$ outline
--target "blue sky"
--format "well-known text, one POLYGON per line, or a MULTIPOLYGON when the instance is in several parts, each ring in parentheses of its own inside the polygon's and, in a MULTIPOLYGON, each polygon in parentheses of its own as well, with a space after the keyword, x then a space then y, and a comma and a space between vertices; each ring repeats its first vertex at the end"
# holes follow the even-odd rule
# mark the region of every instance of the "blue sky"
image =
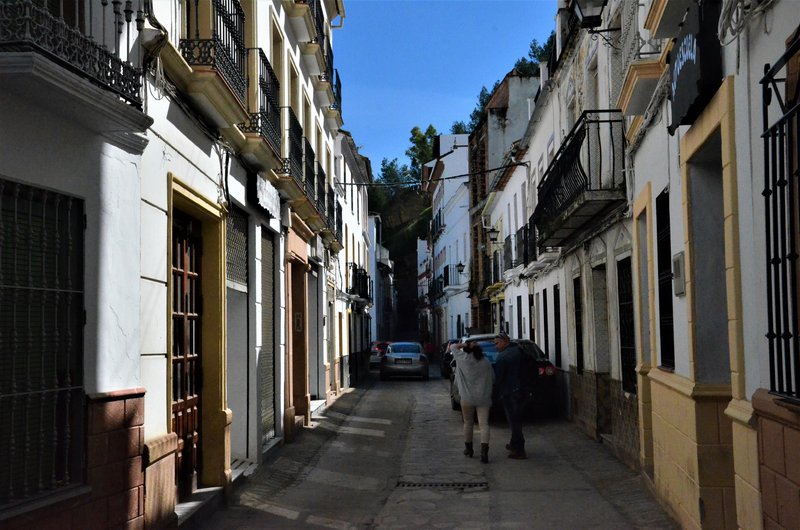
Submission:
POLYGON ((416 125, 424 129, 430 123, 441 133, 448 133, 453 122, 459 120, 468 121, 482 86, 489 88, 512 68, 518 58, 527 55, 531 40, 536 38, 542 45, 555 25, 556 0, 345 0, 346 17, 343 28, 334 31, 335 66, 342 77, 344 128, 352 133, 361 153, 371 159, 374 173, 377 178, 382 158, 398 158, 401 163, 408 163, 405 155, 411 128, 416 125))

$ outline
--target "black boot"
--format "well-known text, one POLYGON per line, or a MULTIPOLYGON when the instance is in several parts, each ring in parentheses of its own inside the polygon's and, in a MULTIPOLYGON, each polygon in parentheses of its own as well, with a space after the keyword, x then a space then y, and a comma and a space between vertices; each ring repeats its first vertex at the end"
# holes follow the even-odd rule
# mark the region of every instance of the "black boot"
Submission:
POLYGON ((482 443, 481 446, 481 454, 480 459, 482 463, 488 463, 488 457, 489 447, 488 443, 482 443))
POLYGON ((469 443, 465 442, 465 448, 463 454, 468 457, 472 457, 474 453, 473 448, 473 443, 469 443))

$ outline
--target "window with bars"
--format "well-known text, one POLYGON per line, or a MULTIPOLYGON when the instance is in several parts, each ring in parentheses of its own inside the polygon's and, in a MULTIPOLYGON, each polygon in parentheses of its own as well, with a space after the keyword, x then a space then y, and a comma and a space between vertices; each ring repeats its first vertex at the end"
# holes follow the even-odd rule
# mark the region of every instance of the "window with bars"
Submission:
POLYGON ((621 371, 621 383, 624 391, 635 394, 637 390, 635 337, 633 295, 632 271, 631 258, 627 257, 617 262, 619 327, 620 339, 621 371))
POLYGON ((782 56, 773 64, 765 64, 765 75, 762 79, 763 161, 764 234, 765 256, 764 267, 766 283, 766 332, 771 392, 794 403, 800 403, 800 295, 800 262, 798 258, 800 246, 800 164, 798 157, 800 150, 800 61, 800 36, 795 32, 782 56))
POLYGON ((574 315, 575 327, 576 353, 576 369, 578 373, 582 373, 584 368, 583 327, 582 316, 583 318, 583 310, 581 280, 580 276, 573 278, 574 315))
POLYGON ((658 296, 661 357, 660 366, 671 369, 675 367, 674 352, 673 316, 670 228, 669 193, 667 189, 656 197, 657 260, 658 280, 658 296))
POLYGON ((83 482, 85 471, 85 397, 83 385, 84 265, 84 206, 82 200, 0 178, 0 426, 0 510, 47 496, 83 482))
POLYGON ((232 204, 227 222, 227 249, 226 253, 227 271, 227 279, 246 287, 248 278, 248 219, 247 212, 232 204))

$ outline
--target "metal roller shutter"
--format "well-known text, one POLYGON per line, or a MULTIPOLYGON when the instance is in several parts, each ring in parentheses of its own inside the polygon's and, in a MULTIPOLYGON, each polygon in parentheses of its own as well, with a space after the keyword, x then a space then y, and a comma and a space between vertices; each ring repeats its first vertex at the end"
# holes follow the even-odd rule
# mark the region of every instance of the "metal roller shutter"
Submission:
POLYGON ((260 410, 263 436, 262 443, 275 435, 275 342, 274 338, 275 302, 274 265, 274 245, 272 233, 262 226, 261 233, 261 299, 262 309, 261 318, 262 322, 261 345, 258 366, 258 379, 260 402, 260 410))

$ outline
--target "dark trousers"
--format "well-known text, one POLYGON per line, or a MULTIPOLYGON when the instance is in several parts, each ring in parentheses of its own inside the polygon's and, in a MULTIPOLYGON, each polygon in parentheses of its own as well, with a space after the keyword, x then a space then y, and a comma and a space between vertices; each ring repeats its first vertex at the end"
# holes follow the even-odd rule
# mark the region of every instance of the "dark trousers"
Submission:
POLYGON ((502 402, 507 421, 511 431, 511 439, 509 443, 512 450, 520 451, 524 451, 525 442, 522 431, 522 401, 514 394, 502 397, 502 402))

